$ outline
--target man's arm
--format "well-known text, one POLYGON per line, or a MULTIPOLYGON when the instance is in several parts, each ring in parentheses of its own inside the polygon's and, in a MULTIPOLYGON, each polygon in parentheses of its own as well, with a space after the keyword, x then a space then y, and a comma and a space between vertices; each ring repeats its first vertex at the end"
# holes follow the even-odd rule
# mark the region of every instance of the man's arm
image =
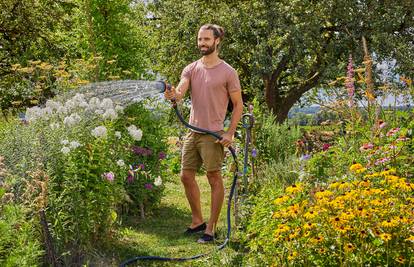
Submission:
POLYGON ((227 147, 230 146, 233 141, 234 135, 238 124, 242 116, 243 110, 243 102, 242 98, 241 91, 237 91, 237 92, 230 93, 230 99, 233 105, 233 111, 232 113, 230 125, 227 131, 222 135, 223 139, 219 142, 222 144, 227 147))
POLYGON ((164 95, 167 99, 172 100, 170 99, 175 99, 176 102, 180 102, 182 100, 186 93, 188 89, 190 84, 190 80, 187 78, 182 78, 179 83, 176 89, 174 86, 171 90, 166 90, 164 93, 164 95))

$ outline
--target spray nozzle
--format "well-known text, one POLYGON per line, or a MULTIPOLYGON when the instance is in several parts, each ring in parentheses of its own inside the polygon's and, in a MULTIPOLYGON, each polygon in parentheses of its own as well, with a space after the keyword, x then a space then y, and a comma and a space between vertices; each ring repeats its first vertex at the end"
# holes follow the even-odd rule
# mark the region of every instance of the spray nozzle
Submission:
POLYGON ((159 80, 161 81, 157 81, 155 86, 159 91, 161 93, 165 92, 167 90, 171 90, 172 86, 165 81, 159 80))

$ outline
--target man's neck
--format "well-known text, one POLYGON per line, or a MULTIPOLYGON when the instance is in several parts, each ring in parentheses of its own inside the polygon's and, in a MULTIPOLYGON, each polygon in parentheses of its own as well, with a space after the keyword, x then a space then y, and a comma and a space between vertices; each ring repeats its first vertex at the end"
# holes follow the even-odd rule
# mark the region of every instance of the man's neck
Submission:
POLYGON ((214 67, 215 66, 221 63, 221 59, 219 58, 217 53, 212 53, 212 54, 205 56, 204 55, 201 59, 202 64, 208 68, 214 67))

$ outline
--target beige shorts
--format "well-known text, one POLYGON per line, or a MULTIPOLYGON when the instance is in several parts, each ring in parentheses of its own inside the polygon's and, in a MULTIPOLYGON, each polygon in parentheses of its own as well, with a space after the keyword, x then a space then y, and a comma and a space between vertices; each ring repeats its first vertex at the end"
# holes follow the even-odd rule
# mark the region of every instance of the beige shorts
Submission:
MULTIPOLYGON (((209 134, 203 134, 190 131, 186 136, 184 140, 182 152, 182 166, 181 166, 183 170, 197 170, 201 167, 203 163, 205 168, 207 172, 221 170, 222 165, 224 157, 224 147, 219 143, 215 143, 217 139, 209 134)), ((219 131, 221 132, 216 132, 220 135, 224 133, 224 131, 219 131)))

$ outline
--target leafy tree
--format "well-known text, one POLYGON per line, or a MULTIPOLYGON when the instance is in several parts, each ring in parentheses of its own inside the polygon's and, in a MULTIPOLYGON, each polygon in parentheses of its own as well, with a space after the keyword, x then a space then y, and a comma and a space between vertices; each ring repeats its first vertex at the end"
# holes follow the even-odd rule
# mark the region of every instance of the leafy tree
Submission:
POLYGON ((154 14, 153 27, 157 38, 155 46, 157 53, 156 61, 158 70, 172 81, 176 81, 182 68, 190 61, 199 57, 195 45, 197 29, 204 23, 218 23, 227 29, 227 38, 222 57, 239 71, 243 86, 248 97, 258 93, 280 122, 285 120, 290 109, 301 97, 306 92, 331 79, 344 70, 349 54, 353 54, 355 58, 363 58, 362 37, 367 38, 371 52, 375 53, 378 59, 395 58, 398 63, 399 71, 404 71, 411 76, 413 72, 413 63, 408 60, 414 54, 413 35, 414 20, 413 15, 414 2, 402 0, 394 1, 373 1, 363 0, 343 1, 339 0, 317 1, 312 0, 298 1, 281 0, 277 1, 266 0, 210 2, 185 0, 178 2, 170 0, 156 1, 151 10, 154 14))

